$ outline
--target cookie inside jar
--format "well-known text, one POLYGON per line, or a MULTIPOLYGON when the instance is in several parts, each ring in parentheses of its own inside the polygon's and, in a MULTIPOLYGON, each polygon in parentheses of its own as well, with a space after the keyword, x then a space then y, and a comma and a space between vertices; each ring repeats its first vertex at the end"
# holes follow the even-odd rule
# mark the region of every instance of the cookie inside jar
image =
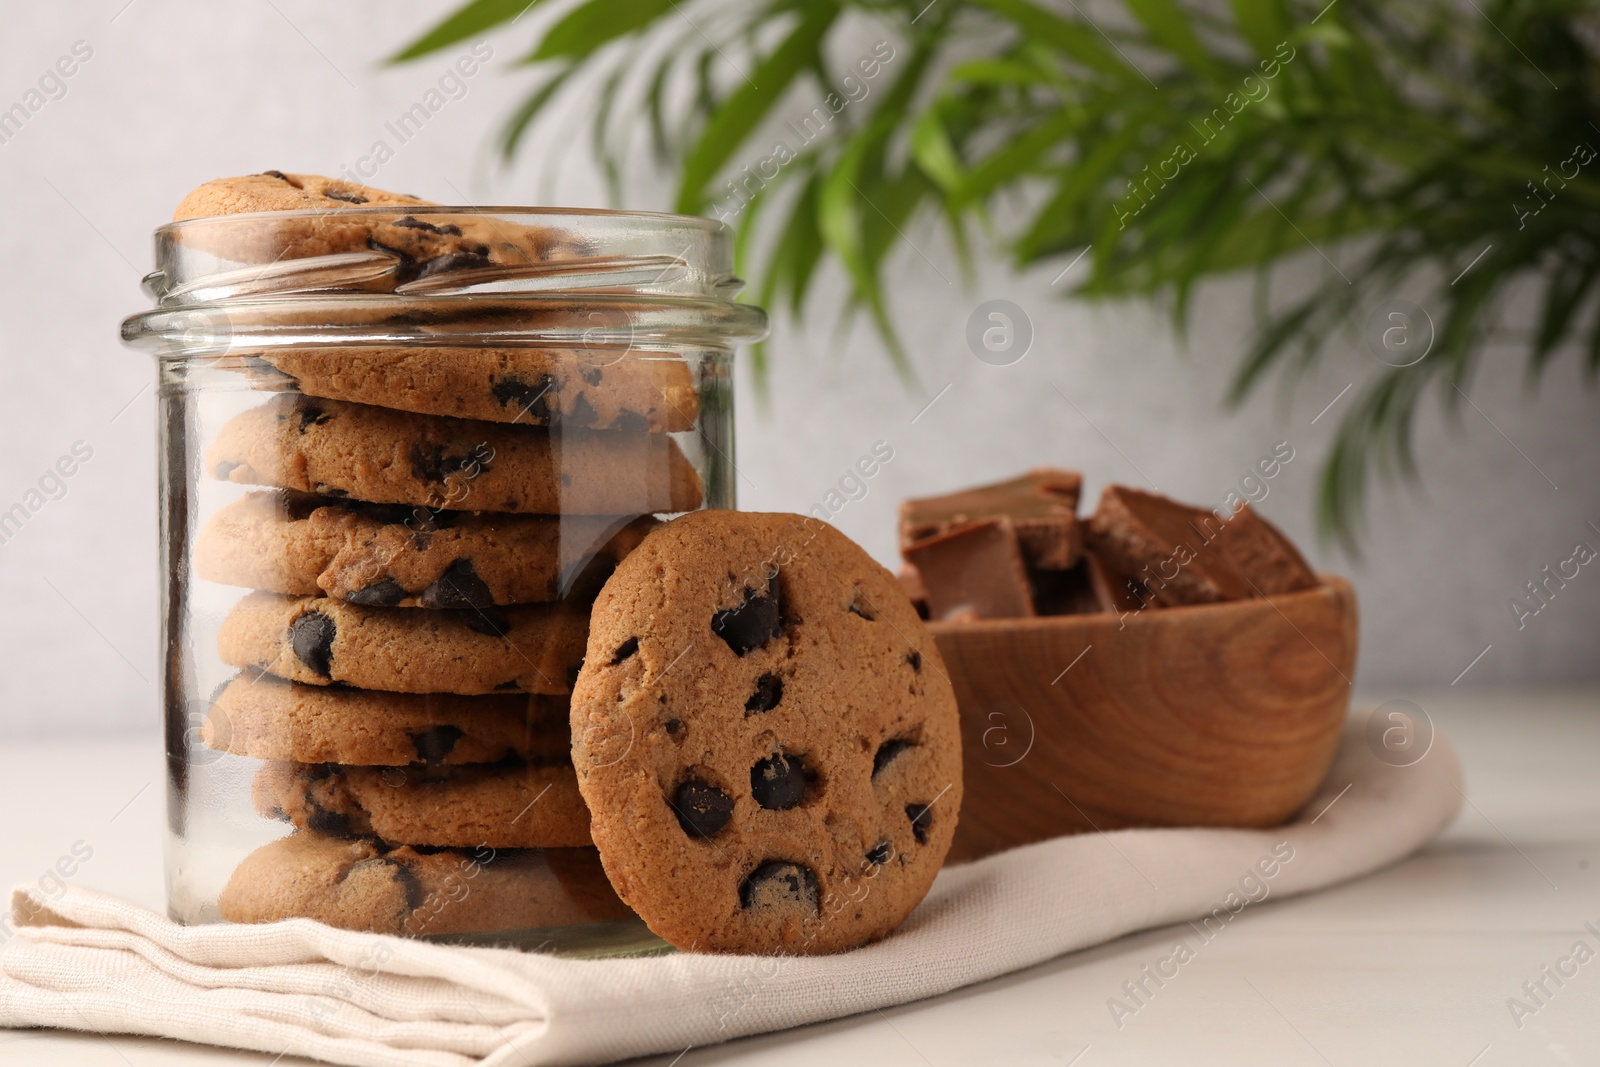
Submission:
POLYGON ((573 770, 569 699, 586 654, 592 602, 615 569, 662 521, 689 511, 733 507, 731 360, 734 346, 765 334, 760 310, 736 304, 730 233, 710 220, 603 212, 459 209, 319 176, 271 171, 200 186, 157 233, 157 269, 145 282, 158 307, 124 323, 124 338, 157 353, 161 382, 167 657, 164 688, 169 774, 169 911, 183 921, 265 922, 300 916, 351 929, 590 953, 663 947, 605 877, 573 770))

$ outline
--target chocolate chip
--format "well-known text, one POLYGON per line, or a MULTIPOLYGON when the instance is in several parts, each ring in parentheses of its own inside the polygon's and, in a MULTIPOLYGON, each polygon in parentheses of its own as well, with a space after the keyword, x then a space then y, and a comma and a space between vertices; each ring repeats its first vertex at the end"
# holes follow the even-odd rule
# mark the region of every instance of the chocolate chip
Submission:
POLYGON ((740 607, 716 612, 711 621, 712 630, 726 642, 736 655, 743 656, 781 633, 780 607, 775 577, 772 595, 759 595, 752 589, 746 589, 744 602, 740 607))
MULTIPOLYGON (((393 867, 395 879, 404 888, 408 910, 414 912, 427 904, 430 894, 412 869, 408 866, 394 859, 384 857, 377 861, 393 867)), ((414 850, 419 851, 413 846, 414 850)))
POLYGON ((418 219, 413 216, 408 215, 394 221, 392 225, 402 228, 415 229, 431 233, 438 233, 442 232, 440 228, 430 223, 418 219))
POLYGON ((639 646, 638 637, 630 637, 618 647, 611 661, 612 665, 618 664, 636 653, 639 646))
POLYGON ((409 595, 408 591, 392 578, 386 578, 362 589, 350 591, 344 599, 348 602, 364 606, 388 607, 397 605, 409 595))
POLYGON ((410 737, 419 759, 431 763, 437 763, 446 759, 464 733, 461 729, 452 725, 437 725, 422 731, 411 733, 410 737))
POLYGON ((339 191, 330 187, 323 194, 325 198, 353 204, 363 204, 368 202, 368 198, 356 193, 339 191))
POLYGON ((649 421, 646 416, 636 412, 625 410, 620 413, 614 421, 614 427, 619 430, 629 432, 643 432, 649 428, 649 421))
POLYGON ((887 863, 892 853, 892 847, 890 841, 881 841, 866 853, 867 862, 877 867, 887 863))
POLYGON ((759 713, 769 711, 777 706, 782 697, 783 685, 780 678, 770 673, 765 673, 757 679, 755 690, 744 706, 746 713, 759 713))
POLYGON ((667 720, 664 724, 664 728, 670 736, 676 737, 683 728, 683 724, 681 720, 675 718, 667 720))
POLYGON ((462 235, 462 231, 459 226, 452 224, 445 224, 435 227, 435 231, 441 235, 456 236, 458 237, 462 235))
POLYGON ((369 235, 367 244, 370 249, 383 252, 396 257, 399 262, 396 269, 395 278, 397 284, 403 284, 413 280, 417 277, 418 269, 415 259, 404 250, 386 245, 369 235))
POLYGON ((483 579, 476 574, 472 560, 468 558, 454 561, 440 577, 424 589, 420 596, 422 607, 440 609, 489 606, 494 602, 493 594, 483 579))
POLYGON ((812 871, 802 864, 780 860, 768 860, 756 867, 740 886, 740 904, 745 908, 802 905, 814 913, 819 907, 820 893, 816 877, 812 871))
POLYGON ((701 780, 691 779, 679 785, 674 794, 673 805, 680 824, 686 834, 704 839, 714 836, 728 823, 733 813, 733 799, 721 790, 701 780))
POLYGON ((597 386, 603 381, 603 373, 601 367, 589 366, 585 366, 581 371, 581 375, 585 382, 591 386, 597 386))
POLYGON ((213 472, 214 477, 220 480, 227 480, 230 473, 235 470, 241 467, 241 463, 225 460, 221 460, 214 465, 213 472))
POLYGON ((909 664, 915 672, 920 672, 922 664, 922 656, 919 650, 912 650, 906 657, 905 662, 909 664))
POLYGON ((566 420, 574 425, 582 427, 593 427, 598 419, 598 413, 589 401, 585 394, 580 393, 574 400, 571 414, 566 416, 566 420))
POLYGON ((261 172, 263 176, 269 176, 283 181, 296 188, 301 188, 302 186, 282 172, 274 169, 261 172))
POLYGON ((417 277, 419 279, 450 272, 483 269, 492 265, 487 256, 476 252, 456 251, 432 258, 423 263, 417 277))
POLYGON ((329 421, 331 415, 314 403, 302 399, 294 408, 298 418, 298 431, 303 434, 312 425, 322 425, 329 421))
POLYGON ((306 816, 306 828, 310 831, 340 837, 354 836, 350 818, 347 814, 328 810, 311 803, 306 816))
POLYGON ((554 418, 559 418, 559 398, 554 392, 557 379, 547 374, 541 374, 531 383, 514 376, 501 379, 491 385, 491 395, 504 407, 515 405, 536 422, 547 423, 552 419, 552 403, 554 403, 554 418))
POLYGON ((926 843, 928 831, 932 822, 931 805, 921 804, 911 804, 906 806, 906 814, 911 823, 913 833, 917 843, 926 843))
POLYGON ((424 444, 419 442, 412 445, 411 458, 414 475, 420 480, 444 486, 454 477, 467 472, 471 478, 489 471, 489 464, 481 458, 476 449, 458 453, 441 444, 424 444))
POLYGON ((331 675, 332 645, 336 636, 336 624, 332 618, 317 611, 307 611, 294 619, 290 626, 290 644, 295 655, 303 664, 323 677, 331 675))
POLYGON ((798 757, 779 755, 756 762, 751 771, 751 788, 754 799, 764 808, 771 810, 784 810, 797 806, 804 797, 806 789, 806 777, 804 765, 798 757))
POLYGON ((901 753, 913 746, 914 742, 903 738, 895 738, 884 742, 878 749, 874 756, 872 776, 874 780, 884 768, 901 753))
POLYGON ((849 612, 862 618, 868 621, 875 621, 876 616, 872 614, 865 608, 857 603, 852 603, 849 607, 849 612))
POLYGON ((504 637, 509 633, 511 628, 509 620, 502 612, 476 609, 463 613, 463 618, 467 627, 475 632, 489 636, 504 637))

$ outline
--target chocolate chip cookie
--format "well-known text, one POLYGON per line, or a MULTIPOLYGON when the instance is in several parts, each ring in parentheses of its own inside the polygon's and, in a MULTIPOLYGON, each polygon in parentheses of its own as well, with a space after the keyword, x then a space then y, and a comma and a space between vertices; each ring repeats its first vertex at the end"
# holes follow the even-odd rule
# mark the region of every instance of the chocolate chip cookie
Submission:
POLYGON ((269 762, 257 773, 252 790, 256 808, 264 816, 286 820, 303 829, 340 836, 368 836, 415 845, 458 847, 562 847, 590 845, 589 817, 570 766, 521 764, 471 765, 456 767, 354 767, 337 765, 269 762))
POLYGON ((363 607, 325 597, 295 597, 257 591, 244 597, 223 621, 218 637, 221 659, 233 667, 254 668, 287 680, 322 686, 333 683, 392 692, 478 694, 500 691, 548 694, 567 693, 582 661, 588 621, 587 604, 571 600, 545 605, 439 611, 363 607))
POLYGON ((257 849, 238 867, 221 893, 219 904, 223 917, 237 923, 264 923, 300 916, 350 930, 410 936, 505 932, 623 919, 633 915, 609 887, 593 849, 499 850, 491 847, 444 850, 391 845, 371 839, 346 840, 300 831, 257 849))
POLYGON ((448 273, 487 268, 535 265, 570 250, 571 238, 553 229, 527 227, 489 216, 454 213, 426 200, 337 179, 270 170, 259 174, 211 180, 188 193, 174 213, 174 222, 190 222, 180 231, 182 243, 228 259, 248 263, 278 263, 306 258, 363 252, 394 259, 388 287, 448 273), (242 226, 237 219, 216 227, 193 221, 241 214, 295 212, 287 217, 264 216, 256 226, 242 226))
POLYGON ((410 504, 434 508, 556 515, 634 515, 698 508, 703 496, 699 477, 674 440, 663 435, 567 430, 557 435, 539 428, 415 414, 347 402, 280 393, 265 404, 238 414, 220 429, 206 459, 205 468, 219 479, 380 503, 410 504))
POLYGON ((218 361, 221 366, 242 371, 270 388, 293 388, 308 395, 452 417, 522 424, 631 431, 676 432, 692 430, 700 405, 692 371, 682 359, 665 353, 630 352, 620 357, 596 352, 534 347, 502 348, 406 346, 341 346, 231 354, 218 361))
POLYGON ((267 760, 371 766, 392 766, 420 763, 435 765, 494 763, 510 759, 536 763, 560 763, 570 760, 568 701, 563 697, 511 694, 464 696, 445 694, 399 694, 337 686, 308 686, 248 670, 221 687, 200 730, 203 742, 212 749, 267 760))
POLYGON ((438 608, 481 607, 556 600, 587 586, 593 591, 656 522, 653 518, 557 517, 462 512, 337 500, 293 492, 254 492, 214 513, 197 538, 194 553, 195 574, 212 582, 298 595, 325 595, 363 605, 438 608))
POLYGON ((927 892, 949 847, 961 801, 961 754, 955 698, 936 647, 896 578, 828 524, 802 516, 705 511, 660 526, 619 566, 595 602, 587 656, 572 698, 573 757, 580 789, 593 814, 592 832, 613 885, 659 936, 682 948, 706 951, 824 953, 860 945, 890 933, 927 892))

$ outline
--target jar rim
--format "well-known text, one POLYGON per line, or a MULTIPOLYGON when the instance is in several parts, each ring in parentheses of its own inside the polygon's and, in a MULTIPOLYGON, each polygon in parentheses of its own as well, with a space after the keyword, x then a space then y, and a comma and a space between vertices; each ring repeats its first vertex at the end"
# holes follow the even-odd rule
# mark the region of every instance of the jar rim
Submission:
POLYGON ((567 219, 598 218, 622 221, 630 220, 713 234, 724 231, 731 236, 732 230, 725 222, 703 216, 625 209, 548 206, 482 205, 460 206, 437 204, 355 205, 331 209, 278 210, 231 213, 171 221, 156 228, 154 233, 159 241, 162 237, 229 223, 274 220, 292 221, 305 219, 383 217, 396 215, 449 215, 511 217, 530 220, 546 217, 567 219))

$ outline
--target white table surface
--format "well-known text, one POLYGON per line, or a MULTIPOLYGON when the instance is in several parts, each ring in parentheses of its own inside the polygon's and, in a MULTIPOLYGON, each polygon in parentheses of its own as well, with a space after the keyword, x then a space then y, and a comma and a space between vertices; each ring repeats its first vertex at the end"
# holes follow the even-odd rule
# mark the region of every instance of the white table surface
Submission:
MULTIPOLYGON (((1587 921, 1600 930, 1600 691, 1535 694, 1409 693, 1452 740, 1466 767, 1468 804, 1448 834, 1416 856, 1369 878, 1313 895, 1254 906, 1118 1029, 1106 1005, 1124 981, 1167 952, 1173 930, 1149 931, 915 1005, 643 1061, 649 1067, 739 1064, 943 1067, 956 1064, 1072 1065, 1078 1067, 1137 1064, 1434 1065, 1445 1067, 1600 1063, 1600 957, 1588 962, 1538 1009, 1518 1026, 1506 1004, 1581 939, 1600 951, 1600 938, 1582 929, 1587 921)), ((0 753, 0 805, 8 838, 0 863, 0 884, 31 881, 80 841, 94 851, 72 880, 161 909, 162 764, 154 738, 142 743, 10 746, 0 753)), ((272 1057, 160 1040, 49 1031, 0 1031, 0 1064, 125 1066, 271 1064, 272 1057)), ((310 1062, 283 1056, 280 1067, 310 1062)))

